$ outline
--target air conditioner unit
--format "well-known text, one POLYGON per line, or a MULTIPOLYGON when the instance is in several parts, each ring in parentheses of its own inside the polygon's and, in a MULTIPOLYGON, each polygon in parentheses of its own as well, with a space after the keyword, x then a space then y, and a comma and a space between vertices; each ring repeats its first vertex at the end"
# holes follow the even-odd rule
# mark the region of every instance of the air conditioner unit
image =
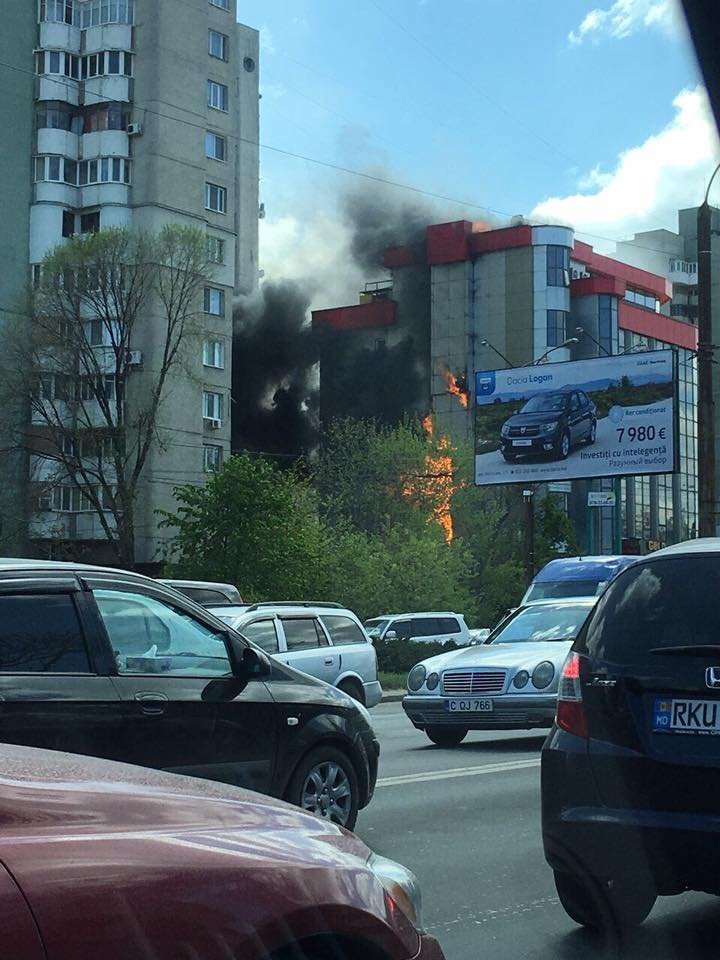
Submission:
POLYGON ((212 419, 208 422, 211 429, 216 430, 220 429, 222 426, 222 421, 219 419, 212 419))
POLYGON ((143 355, 142 351, 136 350, 129 350, 127 354, 127 362, 129 366, 135 366, 143 364, 143 355))
POLYGON ((126 131, 129 137, 138 136, 142 134, 142 124, 135 122, 127 125, 126 131))

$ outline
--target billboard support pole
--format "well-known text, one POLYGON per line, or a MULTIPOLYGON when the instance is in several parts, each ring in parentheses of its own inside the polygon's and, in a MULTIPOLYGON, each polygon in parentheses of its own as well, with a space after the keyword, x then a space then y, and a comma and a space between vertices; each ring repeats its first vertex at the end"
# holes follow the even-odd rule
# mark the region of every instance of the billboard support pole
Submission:
POLYGON ((615 477, 614 482, 615 502, 613 520, 614 518, 614 535, 613 539, 614 543, 613 548, 615 554, 620 555, 622 548, 622 526, 621 503, 621 494, 622 490, 621 485, 622 477, 615 477))
POLYGON ((698 281, 698 348, 697 357, 698 379, 698 455, 699 537, 716 536, 715 502, 715 417, 712 381, 713 347, 711 298, 711 210, 708 202, 709 184, 708 191, 697 213, 698 281))

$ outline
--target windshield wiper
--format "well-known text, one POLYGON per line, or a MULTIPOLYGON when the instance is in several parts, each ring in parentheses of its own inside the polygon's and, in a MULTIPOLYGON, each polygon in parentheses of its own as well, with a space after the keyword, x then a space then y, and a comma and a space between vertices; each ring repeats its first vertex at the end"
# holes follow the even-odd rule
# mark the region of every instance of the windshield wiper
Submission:
POLYGON ((657 655, 686 656, 720 655, 720 644, 697 644, 693 645, 674 645, 663 647, 658 647, 649 649, 649 653, 657 655))

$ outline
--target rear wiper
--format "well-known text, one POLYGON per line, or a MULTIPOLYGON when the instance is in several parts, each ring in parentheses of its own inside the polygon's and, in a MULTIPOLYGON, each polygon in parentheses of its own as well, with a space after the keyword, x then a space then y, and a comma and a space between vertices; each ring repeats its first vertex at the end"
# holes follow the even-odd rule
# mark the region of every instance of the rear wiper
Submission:
POLYGON ((650 648, 649 653, 660 655, 689 656, 700 656, 707 655, 720 656, 720 644, 697 644, 695 645, 674 645, 663 647, 650 648))

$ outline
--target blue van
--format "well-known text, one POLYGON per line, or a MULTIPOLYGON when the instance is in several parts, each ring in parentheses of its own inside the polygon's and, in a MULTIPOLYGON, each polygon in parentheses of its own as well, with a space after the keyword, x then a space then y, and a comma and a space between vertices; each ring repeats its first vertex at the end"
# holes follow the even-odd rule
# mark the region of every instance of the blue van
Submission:
POLYGON ((591 597, 600 594, 607 584, 619 572, 637 560, 637 556, 602 556, 580 557, 555 559, 547 563, 534 578, 522 600, 522 604, 532 601, 573 597, 591 597))

